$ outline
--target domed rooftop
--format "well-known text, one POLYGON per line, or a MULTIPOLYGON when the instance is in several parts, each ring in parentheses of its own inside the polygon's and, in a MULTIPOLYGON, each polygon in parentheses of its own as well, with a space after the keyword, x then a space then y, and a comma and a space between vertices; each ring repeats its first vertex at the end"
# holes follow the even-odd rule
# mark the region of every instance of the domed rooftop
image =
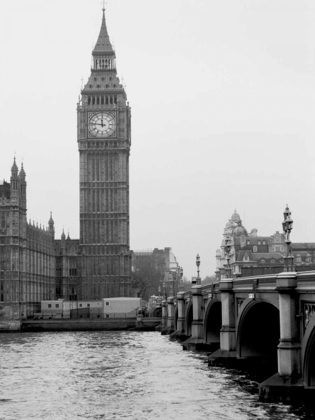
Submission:
POLYGON ((235 223, 240 223, 242 222, 240 217, 236 210, 235 210, 231 218, 231 221, 235 223))
POLYGON ((233 236, 237 236, 237 237, 245 235, 246 236, 248 236, 248 234, 246 230, 242 225, 238 225, 233 231, 233 236))

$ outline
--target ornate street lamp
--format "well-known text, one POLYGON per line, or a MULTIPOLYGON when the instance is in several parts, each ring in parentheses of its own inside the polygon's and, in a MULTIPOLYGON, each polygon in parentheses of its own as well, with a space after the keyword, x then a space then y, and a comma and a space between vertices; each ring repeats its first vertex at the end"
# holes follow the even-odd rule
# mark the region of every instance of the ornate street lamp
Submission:
POLYGON ((231 278, 230 258, 231 246, 231 241, 230 236, 226 236, 225 241, 224 252, 225 250, 225 255, 227 263, 225 266, 225 277, 227 278, 231 278))
POLYGON ((179 271, 180 281, 179 290, 180 292, 184 291, 183 275, 183 268, 181 267, 179 267, 179 271))
POLYGON ((200 264, 200 257, 198 253, 196 257, 197 274, 196 284, 199 285, 201 284, 201 280, 199 276, 200 272, 199 268, 200 264))
POLYGON ((163 297, 166 301, 167 296, 166 292, 166 288, 165 279, 163 281, 163 297))
POLYGON ((294 258, 292 254, 291 242, 290 238, 290 234, 293 228, 293 221, 291 218, 291 212, 288 207, 288 205, 287 205, 283 214, 284 214, 284 220, 282 223, 286 246, 286 255, 284 258, 285 263, 284 264, 284 271, 285 271, 289 272, 294 271, 294 258))
POLYGON ((174 277, 172 272, 170 270, 169 274, 170 290, 170 297, 174 297, 174 277))

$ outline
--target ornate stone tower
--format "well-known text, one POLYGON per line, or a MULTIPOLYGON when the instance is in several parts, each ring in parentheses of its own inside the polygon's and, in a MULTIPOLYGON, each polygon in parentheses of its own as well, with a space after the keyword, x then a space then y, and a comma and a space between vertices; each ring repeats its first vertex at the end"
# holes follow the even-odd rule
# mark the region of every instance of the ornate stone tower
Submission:
POLYGON ((131 262, 129 246, 129 159, 131 140, 131 114, 125 91, 117 75, 116 66, 116 57, 108 35, 105 18, 104 8, 100 33, 92 55, 91 75, 87 83, 81 92, 81 97, 77 107, 78 125, 78 145, 80 157, 80 251, 82 255, 80 273, 82 281, 81 294, 83 299, 95 299, 107 297, 129 296, 131 262))

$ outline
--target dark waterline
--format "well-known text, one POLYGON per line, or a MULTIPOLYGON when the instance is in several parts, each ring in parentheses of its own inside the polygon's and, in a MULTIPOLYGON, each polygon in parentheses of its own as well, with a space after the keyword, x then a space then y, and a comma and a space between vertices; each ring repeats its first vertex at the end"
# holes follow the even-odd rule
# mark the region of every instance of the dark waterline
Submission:
POLYGON ((302 408, 287 406, 280 404, 267 404, 258 402, 257 382, 250 380, 247 375, 231 370, 215 367, 208 367, 206 355, 183 351, 180 345, 157 333, 117 332, 64 332, 66 333, 8 334, 0 334, 0 359, 1 379, 0 420, 15 419, 43 419, 47 420, 80 419, 211 419, 243 420, 248 419, 270 419, 274 420, 299 419, 314 419, 313 415, 307 415, 302 408))

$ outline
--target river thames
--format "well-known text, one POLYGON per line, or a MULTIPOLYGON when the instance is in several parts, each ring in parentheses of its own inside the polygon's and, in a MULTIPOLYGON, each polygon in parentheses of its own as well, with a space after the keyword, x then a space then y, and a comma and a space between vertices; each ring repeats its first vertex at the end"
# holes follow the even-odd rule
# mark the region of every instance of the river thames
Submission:
POLYGON ((0 419, 39 419, 43 420, 84 419, 195 419, 228 419, 235 420, 255 419, 290 420, 315 418, 306 415, 303 410, 280 404, 267 404, 258 401, 257 384, 238 372, 219 367, 208 367, 206 354, 183 351, 181 345, 158 333, 116 332, 68 332, 70 333, 0 334, 1 385, 0 408, 0 419))

